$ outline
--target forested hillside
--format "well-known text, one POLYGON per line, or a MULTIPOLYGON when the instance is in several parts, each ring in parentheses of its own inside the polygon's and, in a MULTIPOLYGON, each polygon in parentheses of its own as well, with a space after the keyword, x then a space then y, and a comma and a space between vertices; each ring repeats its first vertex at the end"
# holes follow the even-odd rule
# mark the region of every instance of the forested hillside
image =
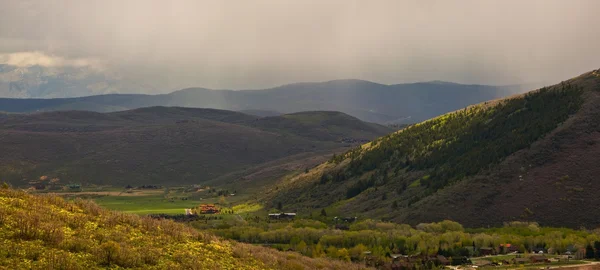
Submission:
POLYGON ((364 122, 342 113, 334 112, 310 112, 270 117, 261 117, 223 110, 168 107, 148 107, 124 112, 100 113, 85 111, 66 111, 25 114, 0 114, 0 142, 3 154, 0 158, 0 179, 21 185, 44 176, 59 179, 60 183, 105 184, 119 186, 152 184, 157 185, 200 184, 223 175, 300 154, 321 155, 344 150, 351 146, 390 133, 392 129, 380 125, 364 122))
POLYGON ((21 191, 9 189, 6 183, 0 190, 0 269, 104 269, 108 268, 159 269, 348 269, 362 269, 360 265, 324 259, 311 259, 297 254, 280 252, 250 245, 221 240, 214 236, 171 221, 153 219, 104 210, 90 201, 78 200, 70 203, 59 197, 49 196, 33 196, 21 191))
POLYGON ((578 208, 578 204, 595 202, 595 162, 597 155, 600 132, 597 120, 600 116, 599 109, 600 79, 595 71, 556 85, 505 99, 482 103, 411 126, 333 158, 310 172, 282 182, 269 196, 270 203, 280 203, 294 209, 326 208, 335 213, 370 216, 412 224, 449 218, 470 226, 496 224, 511 220, 533 220, 561 226, 594 226, 600 223, 596 210, 588 209, 577 214, 568 212, 569 208, 578 208), (578 159, 576 166, 572 162, 557 162, 566 157, 578 159), (533 171, 539 174, 532 178, 533 171))

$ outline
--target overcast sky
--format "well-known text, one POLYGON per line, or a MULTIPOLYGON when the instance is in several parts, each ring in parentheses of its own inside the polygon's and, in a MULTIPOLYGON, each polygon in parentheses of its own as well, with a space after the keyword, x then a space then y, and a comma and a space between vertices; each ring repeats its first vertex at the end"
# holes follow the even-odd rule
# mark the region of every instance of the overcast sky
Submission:
POLYGON ((50 66, 90 66, 119 73, 126 77, 169 90, 191 86, 225 89, 243 89, 262 88, 302 81, 322 81, 346 78, 364 79, 387 84, 418 81, 441 80, 465 83, 496 84, 511 84, 529 82, 556 82, 600 67, 600 0, 485 1, 348 1, 305 0, 293 1, 278 0, 268 1, 214 1, 54 0, 50 1, 0 0, 0 63, 24 66, 35 64, 50 66))

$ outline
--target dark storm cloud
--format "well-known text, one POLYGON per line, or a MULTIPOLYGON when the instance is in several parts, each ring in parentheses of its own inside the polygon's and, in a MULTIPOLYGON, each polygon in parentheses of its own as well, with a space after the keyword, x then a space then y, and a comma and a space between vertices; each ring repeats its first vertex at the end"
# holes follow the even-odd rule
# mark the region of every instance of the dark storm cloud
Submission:
POLYGON ((443 80, 467 83, 506 84, 529 82, 555 82, 600 66, 600 33, 599 1, 307 1, 68 1, 9 1, 0 1, 0 62, 43 63, 58 65, 99 65, 134 79, 169 89, 191 86, 241 89, 260 88, 301 81, 319 81, 342 78, 356 78, 385 83, 431 80, 443 80))

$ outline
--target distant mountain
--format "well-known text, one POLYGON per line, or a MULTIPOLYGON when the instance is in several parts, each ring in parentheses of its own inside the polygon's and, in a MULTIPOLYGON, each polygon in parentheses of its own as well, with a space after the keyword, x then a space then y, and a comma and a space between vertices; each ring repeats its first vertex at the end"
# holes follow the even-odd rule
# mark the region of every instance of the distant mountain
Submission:
POLYGON ((450 219, 470 227, 492 226, 515 220, 538 222, 543 225, 596 228, 600 222, 600 202, 598 181, 600 157, 600 69, 556 85, 524 94, 478 104, 413 125, 337 156, 307 172, 281 179, 277 184, 266 185, 262 203, 266 202, 268 206, 283 205, 285 209, 295 209, 300 212, 316 212, 325 207, 328 214, 368 217, 413 224, 450 219))
POLYGON ((263 116, 265 112, 291 113, 305 111, 339 111, 353 116, 365 121, 386 124, 414 123, 476 103, 506 96, 519 92, 519 86, 502 87, 479 85, 465 85, 452 83, 438 82, 386 85, 358 80, 339 80, 320 83, 297 83, 264 90, 247 90, 239 91, 192 88, 180 90, 169 94, 152 95, 115 94, 74 98, 48 99, 0 99, 0 111, 11 112, 25 112, 67 110, 87 110, 101 112, 108 112, 154 106, 171 106, 209 108, 251 112, 263 116))
POLYGON ((301 154, 308 157, 332 153, 391 132, 387 127, 362 121, 340 112, 308 112, 264 118, 231 111, 208 109, 168 107, 148 107, 133 110, 108 113, 84 111, 61 111, 24 114, 0 114, 0 145, 4 145, 0 157, 0 179, 22 185, 41 176, 58 177, 64 182, 120 185, 135 184, 158 184, 162 185, 202 183, 229 173, 270 162, 275 166, 278 160, 301 154))
POLYGON ((251 110, 244 110, 238 111, 246 114, 253 115, 263 117, 274 116, 278 116, 282 115, 282 113, 274 111, 262 110, 253 110, 249 109, 251 110))
POLYGON ((111 72, 103 71, 88 67, 44 67, 40 66, 22 67, 0 64, 0 97, 9 98, 53 98, 76 97, 117 93, 140 93, 157 92, 150 86, 127 80, 111 72))

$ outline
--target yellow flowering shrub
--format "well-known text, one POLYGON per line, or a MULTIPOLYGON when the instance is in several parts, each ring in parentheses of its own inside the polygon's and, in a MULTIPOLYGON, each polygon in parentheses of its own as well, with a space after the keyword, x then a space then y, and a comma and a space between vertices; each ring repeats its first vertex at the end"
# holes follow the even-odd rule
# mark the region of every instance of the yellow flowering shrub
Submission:
POLYGON ((314 269, 317 265, 332 269, 358 269, 362 266, 340 262, 327 262, 298 255, 291 257, 274 250, 221 240, 213 235, 199 231, 185 225, 166 220, 159 220, 106 210, 89 201, 79 200, 68 202, 58 196, 34 196, 21 191, 9 189, 0 189, 0 269, 185 269, 314 269))

